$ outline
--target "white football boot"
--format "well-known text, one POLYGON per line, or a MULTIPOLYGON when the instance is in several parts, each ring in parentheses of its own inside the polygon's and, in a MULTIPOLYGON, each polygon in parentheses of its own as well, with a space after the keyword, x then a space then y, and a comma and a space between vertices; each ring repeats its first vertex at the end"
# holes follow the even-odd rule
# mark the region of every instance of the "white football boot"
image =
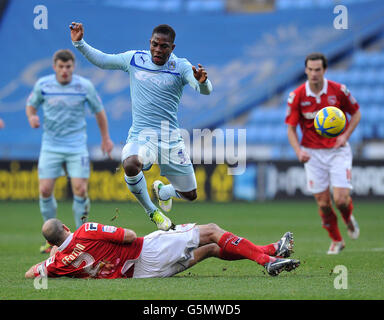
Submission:
POLYGON ((345 244, 343 240, 341 241, 332 241, 328 251, 327 254, 330 255, 334 255, 338 254, 345 248, 345 244))
POLYGON ((352 216, 351 214, 350 219, 347 225, 347 231, 348 235, 350 238, 355 240, 358 239, 359 235, 360 235, 360 231, 359 226, 353 215, 352 216))
POLYGON ((165 185, 159 180, 157 180, 153 183, 152 188, 154 193, 158 201, 160 208, 166 212, 168 212, 171 210, 172 206, 172 198, 170 198, 167 200, 161 200, 159 195, 160 189, 165 185))

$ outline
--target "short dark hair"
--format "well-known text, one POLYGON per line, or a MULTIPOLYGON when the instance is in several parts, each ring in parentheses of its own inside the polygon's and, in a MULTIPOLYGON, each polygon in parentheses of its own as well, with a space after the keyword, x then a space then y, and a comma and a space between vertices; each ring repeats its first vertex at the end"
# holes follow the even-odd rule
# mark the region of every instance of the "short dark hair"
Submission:
POLYGON ((168 35, 172 43, 174 43, 176 35, 176 34, 173 28, 170 26, 166 24, 163 24, 159 25, 153 29, 152 36, 156 33, 167 35, 168 35))
POLYGON ((308 60, 322 60, 322 64, 324 69, 327 69, 328 63, 327 59, 324 54, 316 52, 308 55, 305 60, 305 67, 307 67, 307 64, 308 60))
POLYGON ((62 60, 60 61, 66 62, 70 60, 73 60, 71 61, 75 62, 75 57, 73 53, 68 49, 63 49, 56 51, 53 57, 53 60, 55 64, 57 60, 62 60))

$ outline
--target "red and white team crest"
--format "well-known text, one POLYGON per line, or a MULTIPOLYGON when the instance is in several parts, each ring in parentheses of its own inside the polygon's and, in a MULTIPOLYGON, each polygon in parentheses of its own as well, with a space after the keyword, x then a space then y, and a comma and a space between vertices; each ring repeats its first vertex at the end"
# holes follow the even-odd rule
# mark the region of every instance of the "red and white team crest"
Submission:
POLYGON ((336 105, 337 101, 337 99, 335 95, 331 95, 327 97, 328 104, 332 106, 336 105))

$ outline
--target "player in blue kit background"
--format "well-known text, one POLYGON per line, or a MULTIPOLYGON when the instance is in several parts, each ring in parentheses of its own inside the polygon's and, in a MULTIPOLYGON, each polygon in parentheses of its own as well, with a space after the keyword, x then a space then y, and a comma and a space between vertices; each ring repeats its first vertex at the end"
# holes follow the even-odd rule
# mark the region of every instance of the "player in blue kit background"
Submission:
POLYGON ((143 170, 149 170, 153 163, 158 162, 162 173, 171 183, 165 186, 161 181, 155 181, 153 188, 161 208, 165 211, 170 211, 172 204, 172 198, 180 198, 192 201, 197 197, 196 186, 196 180, 193 167, 179 131, 177 112, 184 86, 188 84, 201 94, 210 94, 212 90, 212 83, 208 80, 206 70, 199 64, 197 69, 186 59, 177 57, 173 52, 175 45, 175 32, 169 25, 160 25, 154 28, 150 41, 150 50, 132 50, 117 54, 106 54, 88 45, 83 39, 84 29, 82 24, 73 22, 70 26, 73 44, 90 62, 103 69, 120 69, 130 74, 130 90, 132 102, 132 125, 129 131, 127 140, 122 152, 121 158, 125 174, 125 180, 129 189, 144 208, 147 214, 160 230, 169 230, 172 226, 172 222, 152 202, 149 196, 143 170))
MULTIPOLYGON (((40 199, 39 200, 40 210, 44 221, 56 217, 57 203, 53 193, 56 179, 65 174, 63 167, 65 163, 67 172, 71 180, 71 184, 74 197, 73 207, 76 229, 85 221, 90 209, 90 200, 87 195, 88 181, 90 173, 86 128, 86 105, 90 107, 91 112, 95 114, 102 138, 101 148, 104 153, 110 154, 113 148, 113 143, 110 138, 109 134, 107 117, 102 103, 93 85, 89 80, 77 75, 73 74, 75 63, 75 57, 70 50, 59 50, 53 56, 53 68, 56 73, 40 78, 36 83, 26 103, 26 113, 31 128, 40 128, 40 119, 37 113, 41 106, 44 118, 42 142, 38 165, 40 199)), ((48 251, 50 246, 46 245, 41 248, 41 252, 48 251)))

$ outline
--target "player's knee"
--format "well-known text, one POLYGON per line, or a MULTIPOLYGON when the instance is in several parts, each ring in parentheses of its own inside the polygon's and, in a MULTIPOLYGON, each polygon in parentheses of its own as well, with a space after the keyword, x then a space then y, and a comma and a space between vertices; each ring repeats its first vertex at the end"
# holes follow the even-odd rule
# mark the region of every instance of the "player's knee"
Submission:
POLYGON ((194 190, 187 192, 179 192, 182 194, 183 198, 184 198, 190 201, 193 201, 197 199, 197 192, 195 188, 194 190))
POLYGON ((323 215, 332 215, 333 211, 332 206, 330 204, 326 203, 319 205, 319 209, 323 215))
POLYGON ((217 224, 213 223, 210 223, 206 226, 208 226, 209 233, 209 237, 213 240, 214 240, 220 235, 224 232, 223 231, 217 224))
POLYGON ((73 188, 73 193, 77 196, 81 197, 85 197, 87 194, 87 185, 85 184, 77 184, 79 185, 74 185, 73 188))
POLYGON ((335 197, 334 200, 335 204, 337 208, 342 209, 348 207, 348 203, 349 197, 347 196, 337 196, 339 197, 335 197))
POLYGON ((123 161, 123 167, 126 175, 129 176, 136 176, 142 169, 142 164, 139 159, 138 156, 130 156, 123 161))
POLYGON ((47 198, 51 196, 52 194, 52 189, 50 187, 43 185, 42 184, 39 188, 39 192, 40 194, 43 198, 47 198))

